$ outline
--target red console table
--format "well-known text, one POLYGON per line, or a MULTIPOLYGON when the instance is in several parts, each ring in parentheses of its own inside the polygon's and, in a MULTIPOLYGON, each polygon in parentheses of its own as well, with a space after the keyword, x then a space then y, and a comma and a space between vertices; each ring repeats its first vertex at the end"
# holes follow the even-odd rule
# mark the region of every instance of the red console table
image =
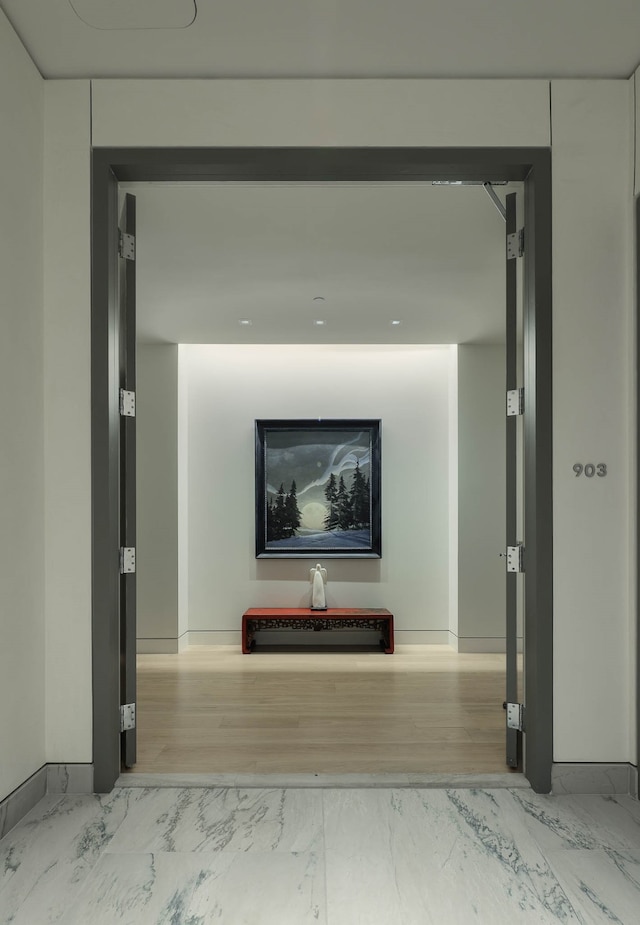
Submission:
POLYGON ((250 608, 242 615, 242 654, 249 654, 256 645, 255 632, 264 629, 272 629, 291 628, 317 630, 338 628, 343 629, 371 629, 379 631, 382 635, 380 644, 385 653, 391 654, 394 650, 393 614, 382 608, 329 608, 324 611, 318 611, 307 608, 250 608))

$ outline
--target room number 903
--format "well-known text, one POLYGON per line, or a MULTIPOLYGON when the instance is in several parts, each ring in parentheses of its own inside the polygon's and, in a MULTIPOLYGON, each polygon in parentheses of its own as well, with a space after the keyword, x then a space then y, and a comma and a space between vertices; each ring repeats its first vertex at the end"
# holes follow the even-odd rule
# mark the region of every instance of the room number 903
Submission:
POLYGON ((594 464, 590 463, 585 464, 579 463, 574 463, 573 468, 576 477, 583 475, 588 478, 599 477, 606 477, 607 473, 607 464, 603 463, 594 464))

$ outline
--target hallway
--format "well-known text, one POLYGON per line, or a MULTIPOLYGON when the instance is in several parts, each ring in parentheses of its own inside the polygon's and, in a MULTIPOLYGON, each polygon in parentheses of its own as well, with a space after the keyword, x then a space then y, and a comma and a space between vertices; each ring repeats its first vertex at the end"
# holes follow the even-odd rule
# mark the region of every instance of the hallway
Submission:
POLYGON ((195 646, 178 655, 138 655, 138 688, 137 703, 138 761, 132 773, 312 773, 335 774, 402 773, 469 773, 492 774, 508 772, 505 762, 504 654, 459 654, 447 646, 398 646, 392 657, 366 647, 332 650, 272 648, 259 644, 255 654, 242 656, 237 646, 195 646))
POLYGON ((49 795, 0 844, 0 920, 15 925, 117 925, 204 925, 213 921, 231 925, 398 925, 510 925, 516 923, 637 923, 640 904, 640 805, 623 796, 539 796, 527 790, 340 789, 116 789, 109 795, 49 795))

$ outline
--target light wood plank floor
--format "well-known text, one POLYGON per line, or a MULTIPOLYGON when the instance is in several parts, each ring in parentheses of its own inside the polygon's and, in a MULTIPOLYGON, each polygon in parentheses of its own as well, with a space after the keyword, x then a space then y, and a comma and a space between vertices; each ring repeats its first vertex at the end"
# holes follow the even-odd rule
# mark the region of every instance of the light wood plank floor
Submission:
POLYGON ((132 773, 241 773, 500 772, 507 771, 504 759, 504 655, 457 654, 447 646, 399 646, 392 657, 376 651, 258 651, 244 657, 236 646, 194 646, 181 655, 142 655, 138 657, 138 762, 132 773))

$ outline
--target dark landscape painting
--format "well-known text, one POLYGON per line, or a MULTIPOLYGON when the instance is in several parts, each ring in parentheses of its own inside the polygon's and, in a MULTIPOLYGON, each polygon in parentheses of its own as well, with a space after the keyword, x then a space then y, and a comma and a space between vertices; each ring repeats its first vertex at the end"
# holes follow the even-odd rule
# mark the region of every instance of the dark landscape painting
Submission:
POLYGON ((380 496, 380 420, 262 420, 256 422, 256 557, 265 557, 381 557, 380 496))

